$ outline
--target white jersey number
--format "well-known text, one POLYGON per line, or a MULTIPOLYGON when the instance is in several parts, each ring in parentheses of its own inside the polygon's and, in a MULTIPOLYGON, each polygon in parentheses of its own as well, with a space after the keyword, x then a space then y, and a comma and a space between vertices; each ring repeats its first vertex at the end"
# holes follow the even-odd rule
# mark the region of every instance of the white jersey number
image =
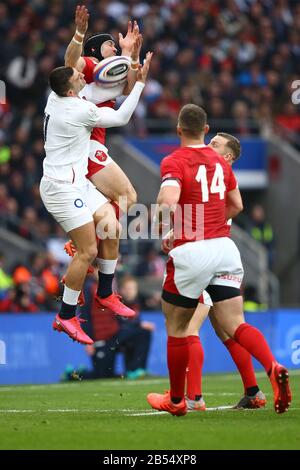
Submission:
POLYGON ((213 177, 211 185, 210 190, 208 189, 207 172, 205 165, 200 165, 196 177, 196 181, 201 184, 202 194, 202 202, 209 202, 209 193, 214 194, 219 193, 221 201, 223 200, 226 189, 224 182, 224 176, 223 169, 220 163, 216 163, 216 168, 213 177))

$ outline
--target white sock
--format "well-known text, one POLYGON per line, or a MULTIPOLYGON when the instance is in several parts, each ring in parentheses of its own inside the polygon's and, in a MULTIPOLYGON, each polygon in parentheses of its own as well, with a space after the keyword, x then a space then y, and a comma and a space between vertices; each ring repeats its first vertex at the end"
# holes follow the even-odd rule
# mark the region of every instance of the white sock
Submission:
POLYGON ((107 260, 99 258, 96 258, 96 261, 99 271, 104 274, 114 274, 118 260, 107 260))
POLYGON ((68 288, 66 285, 64 286, 63 299, 62 297, 63 302, 69 305, 77 305, 78 300, 80 292, 81 291, 76 291, 72 289, 68 288))

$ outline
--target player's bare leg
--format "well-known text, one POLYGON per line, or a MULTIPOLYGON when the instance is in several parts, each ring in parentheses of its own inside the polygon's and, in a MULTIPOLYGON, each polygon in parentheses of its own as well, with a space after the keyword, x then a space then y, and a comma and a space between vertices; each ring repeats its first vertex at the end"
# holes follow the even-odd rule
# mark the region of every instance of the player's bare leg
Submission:
POLYGON ((189 361, 186 376, 186 390, 188 410, 203 411, 205 410, 205 403, 202 394, 202 370, 204 359, 204 353, 199 334, 199 330, 207 317, 210 307, 201 303, 199 303, 189 323, 187 331, 187 337, 189 345, 189 361))
MULTIPOLYGON (((136 202, 137 198, 136 192, 133 187, 128 178, 120 167, 114 162, 112 162, 92 175, 91 175, 90 179, 99 191, 115 203, 114 212, 113 214, 112 210, 108 216, 110 220, 108 221, 110 228, 119 225, 117 220, 122 212, 125 212, 136 202)), ((98 259, 117 260, 119 251, 119 236, 116 236, 114 240, 106 241, 99 246, 98 259)), ((70 241, 65 244, 65 251, 69 256, 73 256, 76 251, 76 246, 70 241)), ((84 304, 84 297, 81 291, 78 302, 80 306, 84 304)), ((111 262, 110 265, 110 270, 113 274, 115 267, 111 262)), ((101 297, 108 297, 109 293, 103 291, 101 297)), ((92 266, 89 266, 87 273, 93 272, 92 266)), ((120 226, 117 227, 117 232, 120 231, 120 226)))
POLYGON ((52 328, 60 332, 64 331, 73 339, 84 344, 91 344, 94 342, 83 331, 80 325, 80 321, 76 315, 76 310, 79 296, 82 289, 89 264, 94 260, 97 255, 97 243, 94 223, 90 222, 69 232, 68 235, 76 246, 77 250, 67 270, 64 280, 64 288, 61 308, 59 313, 56 317, 52 328))
POLYGON ((83 285, 89 265, 93 262, 97 255, 97 243, 94 223, 92 222, 71 231, 68 234, 76 247, 76 252, 69 266, 65 275, 65 285, 72 289, 79 291, 82 289, 83 285))
POLYGON ((257 329, 249 324, 245 323, 243 309, 243 300, 241 296, 231 298, 214 303, 214 310, 217 321, 223 330, 233 339, 243 347, 263 365, 270 379, 273 388, 274 396, 274 408, 277 413, 282 413, 288 410, 292 397, 289 385, 289 381, 288 372, 286 368, 278 363, 274 357, 262 333, 257 329))
POLYGON ((266 404, 266 398, 263 392, 258 387, 253 364, 251 356, 248 351, 227 335, 226 333, 219 324, 215 316, 214 309, 212 306, 209 313, 209 318, 214 329, 217 335, 229 352, 240 373, 244 387, 244 394, 239 401, 234 407, 236 409, 255 409, 264 407, 266 404))
MULTIPOLYGON (((98 243, 98 248, 96 260, 99 274, 99 280, 96 298, 97 302, 103 307, 109 308, 116 314, 127 317, 135 316, 135 312, 120 301, 120 296, 112 292, 112 284, 117 263, 119 251, 119 240, 121 232, 121 225, 117 219, 114 207, 109 203, 104 205, 93 215, 97 233, 100 239, 98 243)), ((76 253, 76 248, 73 243, 68 242, 65 246, 65 250, 71 257, 76 253)), ((90 266, 87 271, 90 272, 91 268, 90 266)), ((79 299, 83 296, 81 292, 79 299)))
POLYGON ((162 411, 167 411, 172 414, 179 416, 186 414, 187 410, 187 406, 184 397, 186 369, 188 365, 189 357, 189 347, 187 337, 188 325, 196 308, 189 308, 179 307, 162 300, 162 309, 166 318, 166 325, 168 337, 167 352, 167 358, 170 381, 170 391, 164 394, 150 393, 147 397, 148 403, 155 409, 162 411))
POLYGON ((100 239, 96 260, 98 268, 99 279, 96 297, 97 302, 103 307, 109 308, 115 313, 127 317, 131 317, 135 315, 135 311, 127 307, 120 301, 120 296, 112 292, 112 284, 117 263, 119 251, 119 240, 122 230, 121 225, 117 219, 115 210, 111 204, 108 203, 103 206, 93 215, 96 227, 96 232, 100 239))
POLYGON ((121 210, 126 210, 134 204, 136 203, 137 199, 136 191, 134 189, 128 178, 123 171, 115 162, 110 162, 107 166, 103 168, 99 171, 91 176, 90 179, 97 189, 108 198, 113 201, 118 202, 122 197, 122 201, 126 201, 126 207, 122 207, 121 210))

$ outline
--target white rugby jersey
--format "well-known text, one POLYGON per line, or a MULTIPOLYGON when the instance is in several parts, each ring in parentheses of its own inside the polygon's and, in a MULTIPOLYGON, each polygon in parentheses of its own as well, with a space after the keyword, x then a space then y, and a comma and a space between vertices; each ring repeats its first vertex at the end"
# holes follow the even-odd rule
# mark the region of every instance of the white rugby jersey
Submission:
POLYGON ((75 185, 82 185, 86 184, 85 176, 87 173, 87 169, 91 131, 95 127, 114 127, 126 125, 135 109, 144 86, 142 82, 136 82, 135 86, 130 94, 117 111, 107 107, 98 108, 95 104, 78 97, 61 97, 53 92, 50 93, 45 110, 44 125, 44 129, 45 149, 46 155, 43 162, 43 170, 44 176, 52 178, 59 181, 71 183, 75 185))

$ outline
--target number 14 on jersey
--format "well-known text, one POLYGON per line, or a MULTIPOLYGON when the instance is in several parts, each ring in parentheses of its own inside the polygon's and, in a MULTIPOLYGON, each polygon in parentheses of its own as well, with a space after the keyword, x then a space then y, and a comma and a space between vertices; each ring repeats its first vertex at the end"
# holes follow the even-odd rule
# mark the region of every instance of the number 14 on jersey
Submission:
POLYGON ((208 187, 207 170, 205 165, 200 165, 195 180, 201 184, 202 196, 202 202, 208 202, 210 194, 214 194, 219 193, 220 201, 224 199, 226 188, 224 182, 224 176, 223 169, 220 163, 216 163, 216 168, 212 180, 210 188, 208 187))

